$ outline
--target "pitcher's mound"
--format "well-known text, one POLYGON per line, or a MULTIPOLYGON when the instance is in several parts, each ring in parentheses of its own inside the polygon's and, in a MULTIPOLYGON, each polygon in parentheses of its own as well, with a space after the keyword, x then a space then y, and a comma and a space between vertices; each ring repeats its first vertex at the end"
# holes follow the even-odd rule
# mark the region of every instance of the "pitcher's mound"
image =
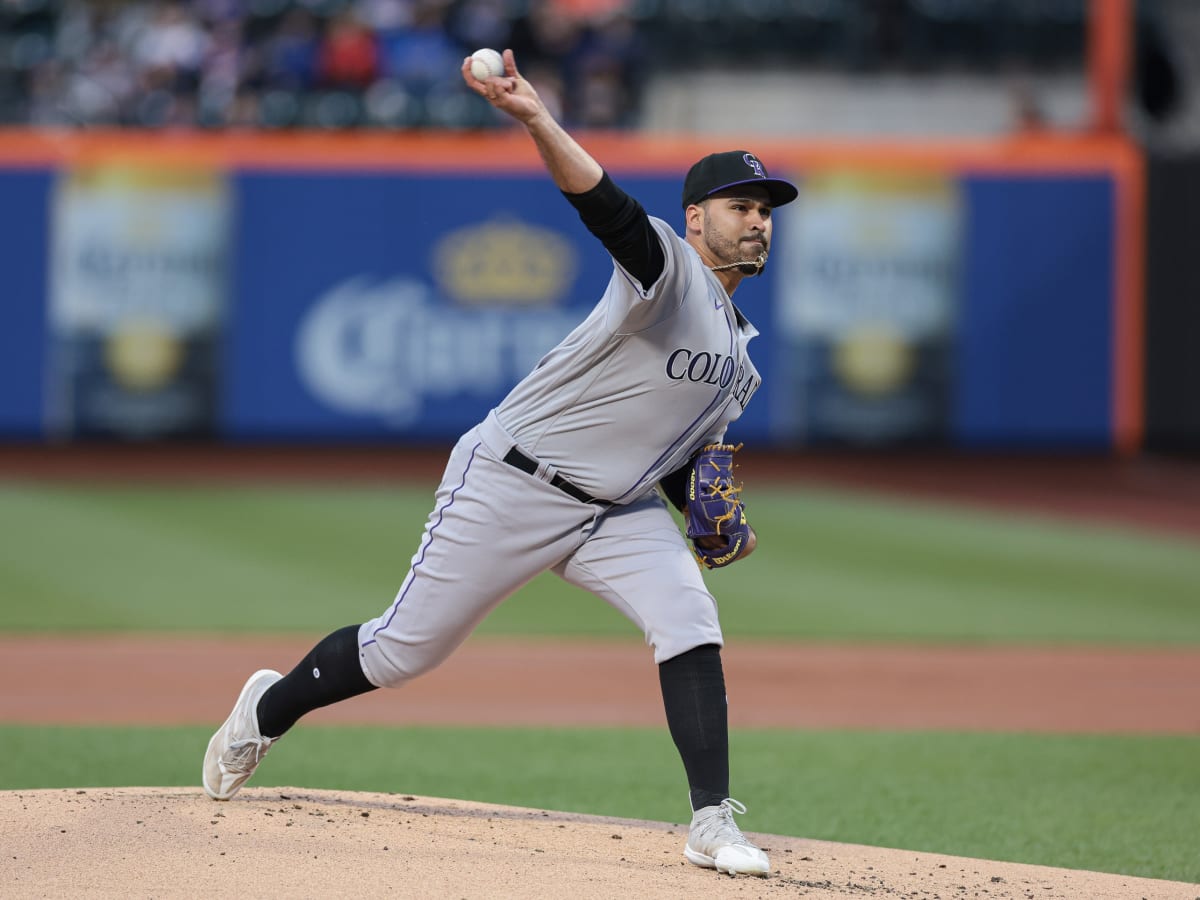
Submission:
POLYGON ((84 896, 314 898, 384 896, 410 898, 653 898, 860 897, 1099 898, 1162 898, 1195 900, 1197 889, 1179 883, 858 846, 751 833, 771 855, 772 873, 768 878, 728 877, 692 866, 682 858, 686 826, 394 794, 354 793, 288 788, 248 788, 227 804, 211 801, 197 788, 91 788, 0 792, 0 878, 6 897, 84 896))

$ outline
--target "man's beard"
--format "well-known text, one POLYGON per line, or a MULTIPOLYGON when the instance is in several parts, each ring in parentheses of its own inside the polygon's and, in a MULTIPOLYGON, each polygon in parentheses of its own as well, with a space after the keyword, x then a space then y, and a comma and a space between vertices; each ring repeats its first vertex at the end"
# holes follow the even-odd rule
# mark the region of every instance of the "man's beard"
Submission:
MULTIPOLYGON (((744 276, 760 276, 764 270, 768 254, 768 249, 764 242, 761 250, 754 259, 750 259, 734 257, 731 262, 709 267, 713 272, 735 269, 744 276)), ((724 250, 728 248, 733 251, 728 253, 717 253, 718 258, 724 257, 729 258, 740 249, 740 244, 734 245, 727 241, 721 240, 715 243, 706 235, 707 241, 710 247, 716 250, 724 250)))

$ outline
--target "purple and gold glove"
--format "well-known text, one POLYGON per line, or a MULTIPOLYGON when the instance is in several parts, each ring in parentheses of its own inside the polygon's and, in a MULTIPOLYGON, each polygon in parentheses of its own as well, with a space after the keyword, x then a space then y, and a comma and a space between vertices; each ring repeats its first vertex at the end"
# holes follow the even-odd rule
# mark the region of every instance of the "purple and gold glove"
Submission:
POLYGON ((743 445, 711 444, 702 448, 693 459, 687 486, 687 536, 692 542, 696 558, 704 568, 719 568, 734 562, 745 549, 751 534, 740 495, 741 485, 734 482, 734 455, 743 445))

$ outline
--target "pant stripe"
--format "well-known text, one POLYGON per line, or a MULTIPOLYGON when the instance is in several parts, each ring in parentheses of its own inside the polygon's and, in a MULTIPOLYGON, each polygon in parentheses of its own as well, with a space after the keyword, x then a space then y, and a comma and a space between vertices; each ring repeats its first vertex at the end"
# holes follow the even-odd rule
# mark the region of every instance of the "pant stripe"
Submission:
MULTIPOLYGON (((437 522, 430 528, 426 541, 422 548, 420 556, 411 568, 408 580, 400 595, 393 604, 387 619, 374 631, 373 636, 387 629, 404 599, 416 576, 416 571, 424 560, 426 553, 434 538, 436 529, 443 521, 446 510, 453 505, 457 493, 463 487, 480 445, 478 442, 471 451, 471 455, 465 468, 459 485, 452 489, 448 503, 439 510, 437 522)), ((377 642, 373 638, 363 643, 362 648, 377 642)))

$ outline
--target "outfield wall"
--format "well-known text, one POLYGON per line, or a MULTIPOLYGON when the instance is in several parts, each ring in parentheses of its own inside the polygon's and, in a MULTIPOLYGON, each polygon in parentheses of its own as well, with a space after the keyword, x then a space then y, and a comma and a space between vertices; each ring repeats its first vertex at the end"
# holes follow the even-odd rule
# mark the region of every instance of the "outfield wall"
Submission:
MULTIPOLYGON (((0 135, 0 258, 4 271, 0 349, 0 434, 12 438, 209 436, 228 441, 438 441, 453 437, 483 415, 596 302, 612 265, 549 181, 530 143, 520 135, 298 135, 48 134, 12 132, 0 135)), ((772 262, 760 281, 744 283, 736 300, 762 333, 751 348, 765 383, 736 428, 738 439, 783 446, 936 444, 954 447, 1136 449, 1141 439, 1141 161, 1121 140, 1023 138, 1011 141, 883 145, 758 141, 751 149, 801 188, 800 201, 778 213, 772 262)), ((583 141, 650 212, 680 226, 680 175, 696 156, 743 143, 742 139, 591 136, 583 141)))

